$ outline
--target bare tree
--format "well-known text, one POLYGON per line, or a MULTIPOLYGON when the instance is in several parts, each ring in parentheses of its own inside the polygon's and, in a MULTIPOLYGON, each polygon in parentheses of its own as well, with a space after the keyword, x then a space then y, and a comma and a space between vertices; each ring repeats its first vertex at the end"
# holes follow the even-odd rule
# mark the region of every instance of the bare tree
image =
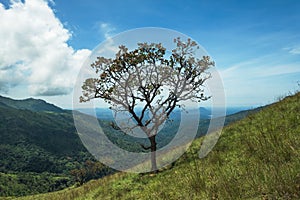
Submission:
POLYGON ((204 101, 209 98, 204 92, 204 82, 212 76, 207 70, 214 64, 207 55, 200 58, 195 58, 195 52, 199 47, 196 42, 189 39, 185 42, 181 42, 180 38, 175 38, 174 42, 177 46, 169 54, 161 44, 151 43, 139 43, 137 48, 131 51, 124 46, 120 46, 118 52, 114 58, 97 57, 97 59, 91 66, 97 74, 97 78, 92 78, 86 79, 82 86, 83 94, 80 98, 81 103, 96 98, 101 98, 113 106, 110 108, 117 112, 125 112, 129 113, 134 123, 128 129, 140 128, 146 135, 149 140, 151 145, 148 147, 142 145, 143 149, 151 149, 151 167, 152 171, 157 172, 156 155, 157 145, 156 140, 156 136, 160 128, 169 117, 176 107, 182 108, 184 102, 188 100, 197 101, 204 101))

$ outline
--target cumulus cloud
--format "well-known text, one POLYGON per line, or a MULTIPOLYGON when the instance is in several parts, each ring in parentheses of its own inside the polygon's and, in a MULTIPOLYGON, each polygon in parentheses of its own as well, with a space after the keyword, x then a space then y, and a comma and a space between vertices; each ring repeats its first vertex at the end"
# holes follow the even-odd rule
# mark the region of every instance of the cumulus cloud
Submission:
POLYGON ((71 37, 71 33, 65 28, 61 22, 55 15, 53 11, 49 6, 48 3, 53 1, 37 0, 28 0, 24 2, 20 1, 11 1, 10 7, 6 8, 0 3, 0 71, 0 90, 3 92, 8 91, 11 87, 22 86, 26 85, 30 95, 48 96, 61 95, 70 93, 81 65, 90 53, 90 50, 85 49, 79 50, 74 50, 67 42, 71 37))

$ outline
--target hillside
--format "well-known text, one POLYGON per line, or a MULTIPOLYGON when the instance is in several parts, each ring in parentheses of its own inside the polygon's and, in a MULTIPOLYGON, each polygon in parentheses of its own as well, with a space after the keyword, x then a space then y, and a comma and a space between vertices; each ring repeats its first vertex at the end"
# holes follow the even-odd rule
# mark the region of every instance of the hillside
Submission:
MULTIPOLYGON (((66 111, 40 100, 21 100, 19 101, 6 98, 3 104, 9 102, 9 104, 0 108, 0 141, 1 155, 0 160, 1 164, 0 169, 1 172, 13 171, 34 172, 48 171, 58 173, 63 171, 63 166, 52 166, 50 162, 61 157, 74 156, 78 156, 79 152, 87 152, 76 133, 71 112, 66 111), (43 166, 43 161, 47 156, 47 166, 43 166), (35 163, 39 166, 34 168, 30 166, 35 163), (61 112, 48 112, 51 110, 56 110, 61 112), (43 107, 39 107, 42 101, 43 107), (39 112, 36 111, 38 108, 39 112)), ((3 99, 1 96, 0 103, 3 99)))
POLYGON ((217 144, 211 153, 203 159, 199 159, 197 155, 202 139, 197 139, 187 153, 178 160, 173 168, 164 171, 156 175, 144 175, 119 173, 94 181, 89 182, 78 188, 69 188, 62 191, 47 194, 25 197, 19 199, 81 199, 299 199, 300 197, 300 121, 300 92, 292 96, 287 97, 281 101, 273 104, 262 109, 259 112, 250 114, 244 119, 228 126, 224 130, 217 144))
POLYGON ((94 160, 90 153, 86 150, 78 136, 75 128, 71 111, 66 111, 53 105, 41 100, 30 99, 24 100, 16 100, 0 97, 0 192, 0 196, 19 196, 46 192, 60 190, 74 184, 75 183, 70 174, 70 170, 81 168, 87 160, 94 160))

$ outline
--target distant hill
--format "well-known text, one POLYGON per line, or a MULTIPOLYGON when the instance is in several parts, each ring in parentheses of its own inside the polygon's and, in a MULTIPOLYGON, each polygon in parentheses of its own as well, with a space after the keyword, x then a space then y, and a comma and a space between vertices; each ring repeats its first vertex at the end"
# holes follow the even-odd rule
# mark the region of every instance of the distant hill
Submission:
MULTIPOLYGON (((247 107, 231 107, 225 108, 225 113, 220 112, 221 108, 215 108, 216 110, 217 116, 212 116, 212 113, 211 108, 203 107, 199 107, 199 109, 192 109, 188 110, 189 114, 194 115, 200 113, 200 118, 203 119, 209 119, 212 117, 220 117, 226 115, 232 115, 240 112, 244 112, 247 113, 247 111, 252 110, 247 107)), ((101 120, 113 120, 113 114, 114 114, 110 109, 106 108, 80 108, 76 110, 89 115, 93 115, 96 114, 97 118, 101 120)), ((171 115, 171 117, 180 119, 180 112, 182 112, 178 109, 175 109, 171 115)))
MULTIPOLYGON (((149 142, 147 138, 136 138, 125 134, 121 131, 117 131, 110 127, 110 125, 114 120, 113 112, 109 109, 105 108, 86 108, 77 110, 88 115, 96 116, 100 121, 100 125, 106 130, 105 132, 110 140, 124 149, 135 152, 143 151, 139 144, 149 145, 149 142)), ((173 139, 178 130, 181 118, 181 111, 177 108, 170 116, 171 121, 167 122, 161 131, 157 134, 157 142, 158 148, 164 147, 166 145, 173 139)), ((200 107, 199 109, 194 109, 188 110, 188 114, 193 116, 200 113, 200 118, 198 130, 196 137, 200 137, 206 134, 210 123, 211 113, 211 109, 209 108, 200 107)), ((231 113, 235 113, 230 115, 226 116, 224 125, 227 125, 244 118, 250 113, 254 113, 260 110, 262 108, 258 108, 251 110, 247 110, 239 111, 244 108, 241 108, 232 107, 227 109, 231 113)), ((223 125, 219 125, 221 126, 214 127, 214 129, 219 129, 223 125)), ((220 115, 216 117, 226 113, 216 112, 220 115)))
MULTIPOLYGON (((117 173, 111 176, 89 182, 78 188, 72 188, 52 193, 20 198, 21 200, 34 199, 50 200, 71 199, 175 199, 293 199, 300 199, 300 133, 300 92, 292 96, 289 96, 280 101, 254 111, 241 120, 230 124, 225 128, 217 144, 207 157, 199 160, 198 153, 204 138, 196 139, 185 155, 178 160, 173 167, 165 170, 156 175, 148 174, 144 175, 125 173, 117 173)), ((242 112, 237 115, 246 115, 246 112, 242 112)))
POLYGON ((0 97, 0 107, 1 105, 3 106, 5 105, 12 108, 19 109, 34 111, 40 112, 39 111, 55 112, 60 113, 64 110, 52 104, 50 104, 43 100, 30 98, 22 100, 16 100, 9 98, 1 96, 0 97))

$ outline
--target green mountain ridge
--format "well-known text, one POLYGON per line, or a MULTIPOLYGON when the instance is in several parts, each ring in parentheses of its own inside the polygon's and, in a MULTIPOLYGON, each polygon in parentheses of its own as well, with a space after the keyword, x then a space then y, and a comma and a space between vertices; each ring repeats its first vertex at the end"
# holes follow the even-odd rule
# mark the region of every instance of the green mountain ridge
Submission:
POLYGON ((24 109, 32 111, 42 111, 55 112, 59 113, 64 112, 64 110, 52 104, 46 102, 46 101, 39 99, 35 99, 31 98, 20 100, 16 100, 6 97, 0 96, 0 107, 1 105, 3 106, 5 105, 12 108, 19 109, 24 109))
POLYGON ((63 110, 42 100, 28 99, 30 100, 17 100, 1 97, 0 102, 0 196, 5 196, 14 195, 18 196, 58 190, 74 184, 70 174, 70 170, 81 168, 86 160, 93 160, 93 158, 83 145, 76 132, 71 112, 63 110))
POLYGON ((186 153, 176 162, 174 166, 155 175, 151 174, 140 175, 142 174, 119 173, 89 182, 80 187, 67 189, 57 192, 19 198, 22 200, 35 199, 59 200, 64 199, 157 199, 300 199, 300 93, 297 93, 269 106, 247 116, 243 119, 225 127, 217 144, 211 152, 204 159, 199 159, 198 154, 203 138, 196 139, 186 153))

